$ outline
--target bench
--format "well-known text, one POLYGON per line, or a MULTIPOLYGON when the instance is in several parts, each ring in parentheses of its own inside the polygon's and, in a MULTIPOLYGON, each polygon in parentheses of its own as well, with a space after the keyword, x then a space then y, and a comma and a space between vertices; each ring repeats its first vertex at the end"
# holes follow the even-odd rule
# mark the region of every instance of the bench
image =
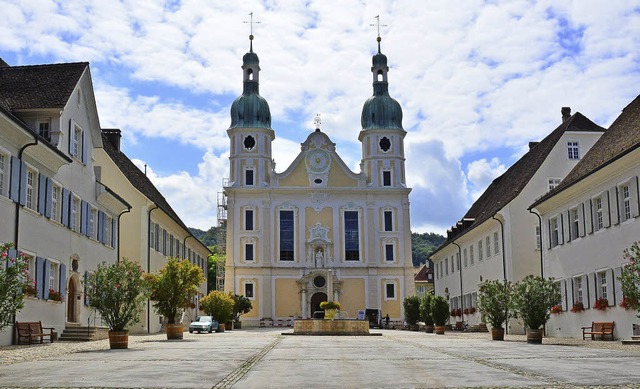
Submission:
POLYGON ((592 322, 591 326, 582 327, 583 336, 583 340, 587 339, 588 334, 592 340, 596 340, 596 336, 600 336, 600 340, 606 340, 607 336, 609 340, 613 340, 613 334, 614 326, 615 322, 592 322))
POLYGON ((38 343, 43 343, 44 338, 48 337, 50 342, 53 343, 54 339, 54 328, 50 327, 42 327, 41 321, 36 322, 15 322, 15 326, 17 334, 17 340, 18 344, 23 344, 23 341, 28 343, 26 344, 31 344, 38 340, 38 343), (45 329, 47 331, 45 334, 45 329))

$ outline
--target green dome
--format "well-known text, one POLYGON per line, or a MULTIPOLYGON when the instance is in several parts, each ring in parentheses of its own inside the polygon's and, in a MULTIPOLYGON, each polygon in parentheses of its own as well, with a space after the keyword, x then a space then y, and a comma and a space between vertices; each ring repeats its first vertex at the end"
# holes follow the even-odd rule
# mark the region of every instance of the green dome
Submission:
MULTIPOLYGON (((387 93, 375 94, 365 101, 362 111, 361 122, 362 130, 377 129, 403 129, 402 124, 403 113, 400 104, 387 93)), ((382 83, 378 83, 378 85, 374 85, 374 92, 378 89, 384 89, 382 83), (381 88, 376 88, 378 86, 381 88)), ((384 87, 388 86, 385 83, 384 87)))
POLYGON ((372 63, 374 67, 378 66, 385 67, 387 66, 387 56, 379 52, 377 54, 372 57, 372 63))
POLYGON ((246 53, 243 57, 243 63, 246 65, 258 65, 259 63, 259 59, 256 53, 255 53, 251 51, 251 52, 246 53))
POLYGON ((262 128, 271 129, 271 122, 270 109, 266 100, 257 93, 241 94, 232 104, 230 112, 231 116, 231 124, 230 128, 262 128))

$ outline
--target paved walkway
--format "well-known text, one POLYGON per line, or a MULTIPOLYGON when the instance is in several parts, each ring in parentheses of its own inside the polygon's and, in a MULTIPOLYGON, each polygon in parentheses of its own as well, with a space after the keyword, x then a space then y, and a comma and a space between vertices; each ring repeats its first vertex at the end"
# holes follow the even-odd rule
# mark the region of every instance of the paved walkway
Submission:
POLYGON ((166 341, 163 335, 131 336, 129 350, 109 350, 107 340, 81 344, 66 343, 0 348, 0 387, 16 387, 25 388, 48 387, 199 388, 386 388, 485 387, 525 387, 568 388, 596 387, 640 388, 640 348, 636 346, 621 346, 619 342, 591 342, 546 338, 543 345, 527 345, 523 337, 511 336, 504 342, 491 342, 488 334, 453 334, 442 336, 415 332, 383 330, 383 337, 333 337, 281 336, 281 329, 257 329, 208 334, 185 334, 184 341, 166 341))

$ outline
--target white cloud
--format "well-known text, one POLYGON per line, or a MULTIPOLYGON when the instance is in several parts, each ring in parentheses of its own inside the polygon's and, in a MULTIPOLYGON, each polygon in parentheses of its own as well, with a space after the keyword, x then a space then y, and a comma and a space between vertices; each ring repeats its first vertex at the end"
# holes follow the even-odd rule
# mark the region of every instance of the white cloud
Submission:
POLYGON ((467 177, 472 189, 471 196, 474 201, 482 194, 493 180, 505 172, 508 169, 502 164, 498 158, 492 158, 489 162, 485 158, 471 162, 467 166, 467 177))

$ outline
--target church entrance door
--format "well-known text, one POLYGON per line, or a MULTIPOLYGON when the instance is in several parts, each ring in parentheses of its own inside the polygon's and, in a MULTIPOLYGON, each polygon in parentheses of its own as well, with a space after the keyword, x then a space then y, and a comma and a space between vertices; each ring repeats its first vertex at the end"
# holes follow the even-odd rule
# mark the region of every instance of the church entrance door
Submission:
POLYGON ((316 292, 311 298, 310 306, 311 308, 311 314, 315 319, 315 312, 318 311, 323 311, 320 307, 320 303, 326 301, 327 301, 327 294, 322 292, 316 292))
POLYGON ((77 322, 76 313, 76 285, 73 278, 69 278, 69 283, 67 289, 68 294, 67 301, 67 322, 77 322))

